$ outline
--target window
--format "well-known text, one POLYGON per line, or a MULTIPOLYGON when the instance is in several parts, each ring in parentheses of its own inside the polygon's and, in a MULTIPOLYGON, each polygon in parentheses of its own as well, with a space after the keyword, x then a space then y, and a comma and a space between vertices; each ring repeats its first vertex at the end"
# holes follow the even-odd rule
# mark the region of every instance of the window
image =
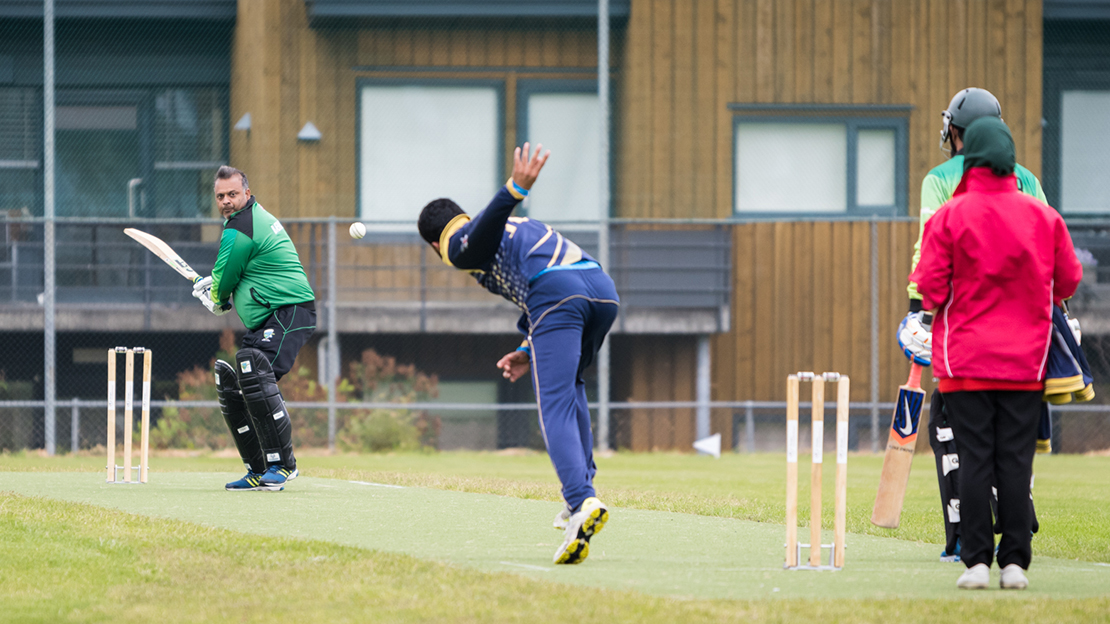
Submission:
POLYGON ((41 216, 41 162, 40 158, 42 141, 42 108, 38 90, 27 88, 0 88, 0 212, 8 216, 41 216))
POLYGON ((1064 213, 1110 213, 1110 184, 1105 175, 1106 166, 1110 159, 1110 103, 1110 90, 1098 91, 1075 90, 1061 92, 1060 149, 1060 207, 1064 213))
POLYGON ((600 149, 600 115, 596 81, 522 81, 518 86, 518 142, 542 143, 545 149, 551 149, 553 157, 523 204, 528 215, 546 222, 597 221, 601 210, 599 193, 601 160, 600 149))
POLYGON ((158 204, 158 217, 190 218, 200 216, 217 216, 212 191, 215 172, 225 162, 227 117, 226 88, 171 88, 156 92, 154 96, 154 145, 155 159, 153 165, 154 193, 158 204))
POLYGON ((455 83, 422 82, 405 84, 366 80, 360 83, 359 211, 362 221, 379 224, 379 229, 411 230, 421 208, 430 200, 448 196, 471 214, 483 209, 502 182, 502 91, 500 83, 481 82, 455 83))
POLYGON ((734 212, 742 216, 898 214, 906 210, 906 122, 904 118, 802 118, 778 116, 736 117, 734 167, 734 212))

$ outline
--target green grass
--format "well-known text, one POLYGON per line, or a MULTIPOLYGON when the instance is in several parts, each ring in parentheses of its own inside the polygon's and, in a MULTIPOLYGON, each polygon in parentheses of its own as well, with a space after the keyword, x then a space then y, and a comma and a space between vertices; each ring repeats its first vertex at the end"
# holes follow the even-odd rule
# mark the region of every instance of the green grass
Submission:
MULTIPOLYGON (((605 501, 616 506, 751 520, 782 524, 784 516, 785 465, 781 454, 727 454, 719 460, 686 454, 666 453, 618 453, 598 459, 597 488, 605 501)), ((492 453, 448 452, 431 454, 413 453, 370 455, 305 456, 299 463, 302 475, 350 479, 460 491, 499 494, 528 499, 560 501, 557 482, 545 453, 504 454, 492 453)), ((1040 455, 1035 459, 1036 485, 1034 492, 1038 517, 1043 528, 1033 543, 1037 555, 1110 563, 1110 492, 1105 475, 1110 474, 1110 456, 1040 455)), ((933 457, 916 457, 898 530, 875 528, 869 520, 882 460, 881 456, 853 455, 849 461, 848 532, 939 544, 945 542, 933 457)), ((34 453, 0 454, 0 470, 102 470, 104 459, 97 454, 46 458, 34 453)), ((204 454, 193 457, 154 457, 151 471, 238 471, 238 460, 204 454)), ((824 472, 824 524, 831 527, 834 468, 830 462, 824 472)), ((808 474, 801 474, 799 520, 804 526, 808 519, 808 474)), ((801 456, 800 465, 807 468, 808 457, 801 456)))
POLYGON ((576 621, 706 622, 755 620, 780 623, 813 617, 826 621, 882 622, 896 616, 905 621, 934 621, 952 616, 958 606, 960 616, 1021 622, 1106 621, 1110 599, 1062 600, 923 600, 910 605, 901 600, 769 601, 698 601, 667 599, 637 593, 587 589, 537 581, 512 574, 482 573, 400 555, 373 552, 316 541, 272 538, 244 539, 236 532, 115 512, 88 505, 40 500, 0 492, 0 587, 0 620, 18 622, 180 622, 209 621, 266 622, 507 622, 576 621), (263 589, 279 588, 280 596, 268 595, 263 589))
MULTIPOLYGON (((495 572, 398 553, 339 544, 324 532, 321 541, 241 534, 204 523, 152 518, 153 512, 126 513, 101 507, 132 502, 157 510, 156 489, 91 488, 84 484, 94 475, 74 475, 76 489, 97 506, 3 493, 23 477, 10 472, 96 472, 102 470, 103 455, 47 457, 31 453, 0 456, 0 621, 461 621, 531 621, 593 618, 616 621, 797 621, 807 617, 834 622, 967 620, 1029 622, 1110 621, 1110 587, 1094 592, 1096 597, 1065 599, 993 591, 973 594, 948 590, 960 568, 930 562, 903 562, 945 577, 939 597, 856 599, 828 597, 857 570, 875 562, 865 558, 865 539, 851 537, 847 571, 831 575, 762 571, 762 579, 813 586, 814 599, 741 600, 679 599, 645 593, 583 587, 576 579, 605 569, 603 565, 639 565, 642 560, 619 561, 601 552, 580 568, 528 574, 495 572), (260 592, 263 587, 281 587, 278 599, 260 592)), ((718 461, 688 454, 620 454, 599 459, 598 489, 613 506, 767 522, 776 541, 781 530, 784 469, 782 455, 729 455, 718 461)), ((442 453, 430 454, 303 456, 301 474, 556 501, 559 495, 548 459, 543 454, 442 453)), ((1037 503, 1043 531, 1034 541, 1035 555, 1110 562, 1110 496, 1106 483, 1110 457, 1044 456, 1037 458, 1037 503)), ((869 526, 868 518, 881 458, 854 455, 850 460, 849 531, 898 538, 911 549, 931 554, 936 548, 907 542, 942 542, 935 474, 931 461, 916 462, 900 529, 891 533, 869 526)), ((208 454, 197 457, 155 456, 151 480, 171 481, 170 471, 230 472, 239 469, 236 459, 208 454)), ((311 479, 293 485, 304 499, 259 495, 250 504, 275 507, 296 499, 298 510, 311 520, 311 479)), ((918 579, 900 572, 876 576, 891 596, 918 579)), ((634 511, 621 511, 607 535, 615 545, 622 532, 634 529, 634 511)), ((831 463, 826 474, 826 509, 831 510, 831 463)), ((425 526, 452 522, 450 517, 424 519, 425 526)), ((555 506, 538 505, 542 522, 555 506)), ((380 513, 390 512, 388 496, 380 501, 380 513)), ((506 529, 516 532, 518 523, 507 519, 506 529)), ((1032 582, 1051 581, 1042 571, 1032 582)), ((206 486, 220 475, 205 475, 206 486)))

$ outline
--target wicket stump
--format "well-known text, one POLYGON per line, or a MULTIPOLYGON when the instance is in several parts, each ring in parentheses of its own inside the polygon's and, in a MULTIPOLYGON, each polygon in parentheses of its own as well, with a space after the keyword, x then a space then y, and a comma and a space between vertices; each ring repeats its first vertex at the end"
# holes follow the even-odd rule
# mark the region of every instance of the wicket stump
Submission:
POLYGON ((148 477, 151 368, 152 352, 142 347, 117 347, 108 351, 107 439, 106 482, 111 483, 147 483, 148 477), (141 354, 143 369, 139 473, 138 481, 132 480, 132 462, 134 378, 134 354, 141 354), (125 354, 123 454, 124 466, 115 465, 116 443, 117 408, 116 401, 118 354, 125 354), (123 468, 123 479, 119 480, 119 470, 123 468))
POLYGON ((835 372, 827 372, 821 375, 810 372, 800 372, 787 377, 787 468, 785 569, 798 570, 837 570, 843 568, 846 530, 846 486, 850 379, 835 372), (797 534, 798 480, 798 451, 799 387, 801 381, 812 381, 812 409, 811 494, 810 543, 799 543, 797 534), (824 434, 824 383, 837 382, 836 455, 837 465, 835 493, 834 543, 821 544, 823 438, 824 434), (821 547, 831 548, 828 565, 821 565, 821 547), (809 547, 809 565, 800 565, 802 547, 809 547))

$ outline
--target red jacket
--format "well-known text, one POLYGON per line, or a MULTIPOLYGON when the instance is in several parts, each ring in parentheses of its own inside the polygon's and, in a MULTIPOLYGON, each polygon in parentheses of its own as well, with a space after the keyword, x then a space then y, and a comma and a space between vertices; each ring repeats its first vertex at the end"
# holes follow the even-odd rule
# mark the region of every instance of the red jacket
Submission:
POLYGON ((924 310, 938 308, 933 324, 933 372, 939 379, 994 380, 1013 382, 1036 382, 1043 381, 1052 325, 1051 305, 1073 295, 1082 275, 1066 225, 1058 213, 1049 206, 1018 191, 1015 176, 999 177, 987 167, 969 168, 951 200, 946 203, 925 224, 921 260, 910 278, 923 296, 924 310))

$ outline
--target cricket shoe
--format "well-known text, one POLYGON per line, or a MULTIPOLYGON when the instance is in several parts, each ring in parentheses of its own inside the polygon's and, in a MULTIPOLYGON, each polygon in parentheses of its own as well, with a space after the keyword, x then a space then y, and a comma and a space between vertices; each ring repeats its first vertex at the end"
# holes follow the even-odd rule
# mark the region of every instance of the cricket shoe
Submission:
POLYGON ((588 557, 590 539, 602 530, 609 518, 608 509, 597 497, 590 497, 583 502, 578 512, 571 514, 568 520, 563 544, 556 553, 554 559, 554 564, 578 564, 588 557))
POLYGON ((555 517, 552 524, 556 530, 564 531, 568 525, 571 514, 569 507, 564 506, 555 517))
POLYGON ((1027 588, 1028 582, 1023 570, 1018 564, 1010 564, 1002 568, 1001 574, 1000 587, 1003 589, 1018 589, 1023 590, 1027 588))
POLYGON ((268 489, 261 482, 262 474, 252 472, 249 470, 245 476, 235 481, 225 484, 225 490, 230 491, 260 491, 268 489))
POLYGON ((960 550, 961 552, 961 543, 957 540, 954 552, 950 553, 943 551, 940 556, 940 562, 947 562, 952 563, 961 561, 960 550))
POLYGON ((957 587, 961 589, 986 589, 989 584, 989 574, 990 568, 985 564, 980 563, 968 568, 959 578, 957 582, 957 587))
POLYGON ((299 473, 296 467, 291 471, 277 464, 270 466, 260 479, 261 484, 265 489, 273 491, 280 491, 284 488, 285 484, 297 477, 299 473))

